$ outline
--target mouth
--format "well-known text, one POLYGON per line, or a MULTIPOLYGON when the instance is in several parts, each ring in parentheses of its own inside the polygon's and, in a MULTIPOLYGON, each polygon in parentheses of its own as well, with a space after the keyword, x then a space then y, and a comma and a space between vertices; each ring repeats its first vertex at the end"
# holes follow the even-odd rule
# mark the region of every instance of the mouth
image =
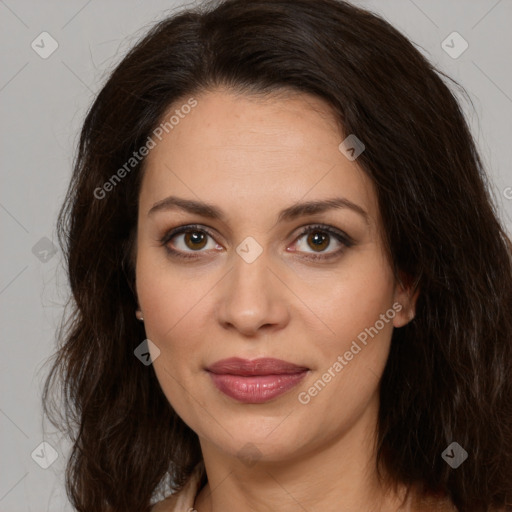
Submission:
POLYGON ((261 358, 252 361, 238 358, 231 358, 218 361, 206 369, 218 390, 229 397, 241 403, 256 404, 267 402, 285 393, 299 384, 310 370, 306 367, 296 365, 282 360, 271 358, 261 358))

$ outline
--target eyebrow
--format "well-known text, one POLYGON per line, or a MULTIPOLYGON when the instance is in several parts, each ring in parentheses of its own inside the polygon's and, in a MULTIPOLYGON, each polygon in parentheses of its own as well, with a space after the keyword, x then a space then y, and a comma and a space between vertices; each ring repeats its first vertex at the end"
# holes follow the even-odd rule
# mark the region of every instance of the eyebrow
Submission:
MULTIPOLYGON (((277 222, 290 221, 299 217, 321 213, 331 209, 340 209, 345 208, 353 211, 362 216, 366 223, 369 224, 369 217, 366 211, 362 207, 343 197, 336 197, 330 199, 298 203, 283 210, 279 213, 277 222)), ((160 211, 167 211, 175 209, 181 209, 190 213, 213 219, 217 219, 226 223, 226 217, 222 210, 215 206, 204 202, 181 198, 174 196, 170 196, 155 203, 148 212, 148 217, 160 211)))

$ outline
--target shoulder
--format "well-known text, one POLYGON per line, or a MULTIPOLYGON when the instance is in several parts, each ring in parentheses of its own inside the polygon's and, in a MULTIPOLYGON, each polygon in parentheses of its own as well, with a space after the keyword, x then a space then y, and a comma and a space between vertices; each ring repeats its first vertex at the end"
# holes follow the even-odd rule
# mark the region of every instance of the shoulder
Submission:
POLYGON ((400 512, 458 512, 456 507, 446 493, 436 493, 438 494, 424 492, 423 486, 417 484, 410 487, 403 505, 399 508, 400 512))
MULTIPOLYGON (((416 494, 411 501, 411 508, 406 510, 408 512, 433 512, 459 512, 459 509, 455 506, 453 502, 446 493, 441 493, 437 494, 427 494, 429 495, 416 494)), ((490 512, 510 512, 512 509, 505 507, 504 508, 498 507, 498 508, 490 506, 487 510, 490 512)))
MULTIPOLYGON (((455 507, 452 500, 445 495, 441 496, 433 496, 417 498, 417 500, 412 503, 411 512, 459 512, 459 509, 455 507)), ((489 512, 507 512, 507 508, 488 508, 489 512)))
POLYGON ((150 512, 191 512, 193 509, 195 499, 199 491, 204 474, 204 466, 201 461, 194 469, 190 477, 181 490, 154 504, 152 507, 150 512))
POLYGON ((447 497, 438 497, 430 496, 428 497, 423 497, 417 500, 416 508, 411 509, 415 512, 457 512, 457 509, 451 500, 447 497))

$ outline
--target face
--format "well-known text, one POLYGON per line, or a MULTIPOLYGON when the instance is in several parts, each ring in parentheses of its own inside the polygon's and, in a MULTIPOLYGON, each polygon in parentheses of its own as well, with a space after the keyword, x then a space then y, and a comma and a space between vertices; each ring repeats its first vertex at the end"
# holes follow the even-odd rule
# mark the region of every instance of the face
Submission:
MULTIPOLYGON (((410 318, 412 304, 405 290, 396 283, 383 246, 383 231, 373 184, 357 165, 338 149, 343 138, 326 103, 309 95, 250 97, 217 90, 195 97, 197 104, 164 134, 148 155, 140 193, 137 242, 136 287, 148 339, 158 347, 153 363, 161 388, 178 415, 199 435, 201 441, 228 455, 241 455, 248 442, 257 447, 258 458, 281 461, 331 443, 377 406, 379 380, 386 362, 393 328, 403 326, 410 318)), ((188 100, 173 106, 168 117, 188 100)))

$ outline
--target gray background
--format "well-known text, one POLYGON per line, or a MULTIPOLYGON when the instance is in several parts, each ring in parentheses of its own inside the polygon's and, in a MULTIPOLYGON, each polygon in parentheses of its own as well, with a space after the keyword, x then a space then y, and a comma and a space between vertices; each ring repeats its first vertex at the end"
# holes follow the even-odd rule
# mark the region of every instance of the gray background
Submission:
MULTIPOLYGON (((53 254, 51 241, 55 242, 55 219, 69 179, 79 129, 87 108, 107 76, 132 44, 155 22, 184 2, 156 0, 144 3, 132 0, 48 2, 0 0, 0 34, 2 53, 0 86, 1 152, 0 224, 1 228, 0 303, 2 334, 0 417, 1 446, 0 491, 0 512, 45 511, 71 511, 63 486, 63 473, 68 446, 42 419, 40 400, 41 386, 48 369, 44 364, 55 348, 55 332, 68 291, 60 250, 53 254), (58 453, 58 459, 47 469, 42 469, 30 455, 45 439, 58 453), (45 30, 59 43, 57 50, 44 60, 30 45, 45 30)), ((389 0, 353 2, 379 13, 421 47, 422 53, 465 87, 474 105, 461 99, 492 181, 493 193, 505 224, 512 232, 512 148, 512 37, 509 29, 512 21, 512 0, 389 0), (469 43, 469 48, 456 59, 448 55, 440 44, 455 30, 469 43)), ((458 50, 460 43, 448 39, 448 43, 458 50)))

